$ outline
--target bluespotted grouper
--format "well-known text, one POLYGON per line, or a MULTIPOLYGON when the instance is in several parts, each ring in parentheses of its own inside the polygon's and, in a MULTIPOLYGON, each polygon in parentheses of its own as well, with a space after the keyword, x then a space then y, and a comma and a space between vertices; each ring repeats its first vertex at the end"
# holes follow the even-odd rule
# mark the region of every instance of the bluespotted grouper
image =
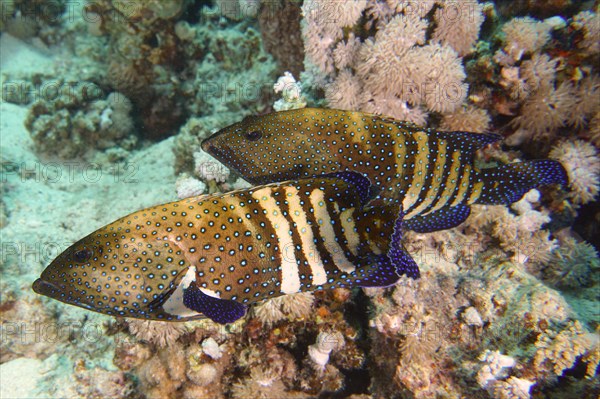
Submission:
POLYGON ((146 319, 180 321, 206 317, 220 323, 230 323, 244 315, 249 304, 280 295, 338 287, 379 287, 393 285, 403 273, 415 279, 420 275, 416 262, 402 249, 401 238, 402 213, 399 206, 373 207, 366 205, 375 193, 368 179, 358 173, 341 172, 335 174, 272 184, 227 193, 194 197, 141 210, 124 217, 92 233, 75 243, 53 261, 33 284, 35 292, 74 305, 105 314, 146 319))
POLYGON ((475 151, 501 139, 500 135, 465 132, 439 132, 389 118, 365 113, 330 109, 305 108, 250 117, 223 129, 203 141, 202 148, 252 184, 266 184, 272 182, 313 176, 340 171, 354 171, 364 174, 381 190, 373 205, 398 202, 402 204, 405 221, 403 227, 420 232, 429 232, 454 227, 465 221, 469 214, 471 204, 508 204, 518 200, 531 189, 544 184, 567 184, 567 176, 562 164, 552 160, 535 160, 479 170, 474 165, 475 151))

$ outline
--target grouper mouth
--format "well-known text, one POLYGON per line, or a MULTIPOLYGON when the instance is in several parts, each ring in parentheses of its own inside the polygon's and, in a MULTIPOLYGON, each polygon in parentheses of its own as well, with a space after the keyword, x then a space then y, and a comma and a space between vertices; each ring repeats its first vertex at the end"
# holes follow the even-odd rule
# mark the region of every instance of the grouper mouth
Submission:
POLYGON ((38 294, 46 296, 60 301, 65 303, 74 305, 91 310, 96 310, 96 307, 82 299, 76 299, 70 296, 64 296, 60 295, 66 290, 62 288, 55 284, 42 279, 43 278, 37 278, 32 285, 32 289, 38 294))
POLYGON ((56 296, 54 294, 61 291, 61 288, 54 284, 40 278, 38 278, 33 282, 32 288, 36 293, 47 296, 54 297, 56 296))
POLYGON ((229 169, 233 171, 240 176, 244 176, 243 178, 249 182, 253 184, 265 184, 252 176, 256 172, 252 169, 245 171, 243 171, 240 166, 235 162, 230 161, 235 158, 231 154, 234 152, 228 148, 220 148, 206 142, 212 138, 207 138, 202 144, 202 149, 223 164, 227 164, 229 169))

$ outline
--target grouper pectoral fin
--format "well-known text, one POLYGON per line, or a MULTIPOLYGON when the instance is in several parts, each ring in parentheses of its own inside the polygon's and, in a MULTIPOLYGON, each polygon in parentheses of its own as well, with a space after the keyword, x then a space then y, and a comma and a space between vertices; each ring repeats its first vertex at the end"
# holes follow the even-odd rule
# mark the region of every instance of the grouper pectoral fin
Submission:
POLYGON ((353 171, 341 171, 324 174, 319 177, 332 177, 340 179, 353 186, 356 190, 363 206, 367 203, 378 195, 380 190, 374 185, 372 183, 369 178, 361 173, 353 171))
POLYGON ((360 287, 388 287, 394 285, 404 273, 411 278, 418 278, 420 274, 417 264, 412 257, 408 254, 403 247, 393 253, 393 261, 388 253, 375 256, 370 259, 371 265, 365 269, 364 276, 355 280, 355 284, 360 287))
POLYGON ((458 205, 453 207, 444 207, 440 209, 421 216, 416 216, 404 222, 404 229, 411 230, 421 233, 426 233, 453 228, 463 223, 468 217, 470 213, 470 207, 465 205, 458 205))
POLYGON ((184 290, 183 301, 184 305, 190 309, 203 314, 207 317, 216 322, 221 324, 232 323, 245 315, 246 311, 246 307, 236 301, 217 298, 202 292, 196 285, 194 281, 184 290))
POLYGON ((386 208, 373 208, 366 210, 367 214, 377 214, 377 212, 382 212, 388 216, 387 223, 391 224, 392 230, 388 248, 386 253, 378 255, 371 255, 367 260, 369 266, 361 270, 364 270, 356 281, 356 285, 363 287, 385 287, 395 284, 402 275, 406 275, 411 278, 415 279, 420 277, 419 267, 404 247, 402 243, 403 230, 404 226, 402 206, 391 206, 386 208))
POLYGON ((404 275, 404 274, 411 278, 416 279, 420 277, 420 272, 418 266, 415 261, 405 249, 402 243, 402 238, 405 220, 403 222, 403 213, 402 210, 395 221, 393 233, 391 237, 390 247, 387 255, 398 276, 404 275))

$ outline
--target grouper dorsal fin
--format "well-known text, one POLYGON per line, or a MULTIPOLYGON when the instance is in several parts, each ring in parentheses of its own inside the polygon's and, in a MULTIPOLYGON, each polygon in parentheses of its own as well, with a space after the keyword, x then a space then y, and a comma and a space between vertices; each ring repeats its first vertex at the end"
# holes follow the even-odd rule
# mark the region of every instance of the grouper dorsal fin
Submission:
POLYGON ((398 128, 413 131, 422 131, 428 134, 432 135, 441 140, 445 140, 450 144, 449 148, 456 150, 460 150, 466 153, 472 154, 478 150, 488 145, 503 139, 502 135, 491 133, 479 133, 463 131, 436 131, 432 129, 419 126, 411 122, 402 121, 386 116, 377 116, 373 115, 374 120, 384 123, 392 124, 398 128))
POLYGON ((453 132, 434 132, 437 138, 447 141, 450 149, 457 151, 461 151, 472 156, 478 150, 488 145, 496 142, 502 139, 501 135, 490 133, 478 133, 459 131, 453 132))

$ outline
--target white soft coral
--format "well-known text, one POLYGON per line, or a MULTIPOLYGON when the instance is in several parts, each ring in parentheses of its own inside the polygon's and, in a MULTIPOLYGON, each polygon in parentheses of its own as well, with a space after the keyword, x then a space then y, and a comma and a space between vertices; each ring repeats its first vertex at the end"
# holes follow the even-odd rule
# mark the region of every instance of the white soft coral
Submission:
POLYGON ((569 180, 573 202, 577 204, 584 204, 593 200, 598 194, 600 183, 600 159, 594 146, 581 140, 574 140, 572 141, 564 141, 560 143, 551 150, 549 157, 558 160, 566 169, 569 180))

